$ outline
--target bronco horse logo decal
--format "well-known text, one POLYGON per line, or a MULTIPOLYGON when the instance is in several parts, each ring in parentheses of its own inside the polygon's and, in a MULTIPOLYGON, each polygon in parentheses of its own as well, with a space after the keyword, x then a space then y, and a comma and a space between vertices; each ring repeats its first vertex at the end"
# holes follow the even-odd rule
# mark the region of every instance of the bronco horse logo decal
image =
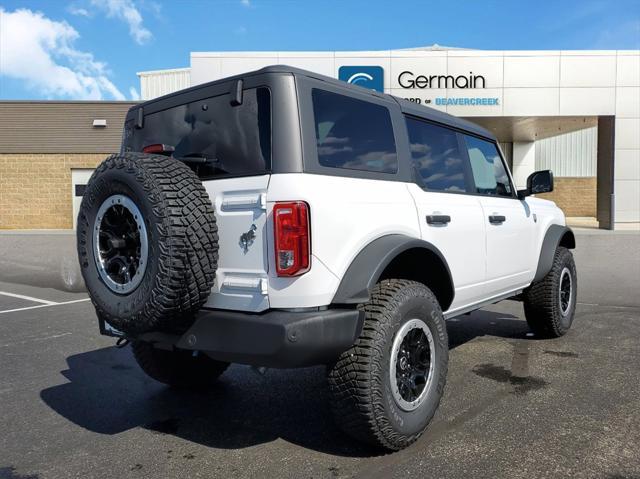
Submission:
POLYGON ((247 254, 249 248, 253 243, 256 237, 255 232, 257 228, 255 224, 252 224, 249 230, 241 235, 239 243, 242 248, 243 248, 244 254, 247 254))

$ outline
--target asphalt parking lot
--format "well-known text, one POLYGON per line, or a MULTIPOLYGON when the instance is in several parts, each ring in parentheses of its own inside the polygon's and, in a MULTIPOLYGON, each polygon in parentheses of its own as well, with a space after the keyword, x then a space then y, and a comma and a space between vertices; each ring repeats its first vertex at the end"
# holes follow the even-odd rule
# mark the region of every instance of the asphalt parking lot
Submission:
MULTIPOLYGON (((37 249, 48 243, 47 239, 20 238, 14 243, 0 237, 0 479, 92 477, 286 477, 299 478, 382 477, 640 478, 640 233, 580 232, 576 254, 579 282, 579 303, 573 328, 563 339, 539 340, 530 335, 519 302, 505 302, 447 323, 451 347, 448 383, 441 407, 425 436, 405 451, 382 455, 347 438, 334 427, 327 407, 323 367, 300 370, 268 370, 263 376, 244 366, 231 366, 213 391, 195 393, 171 390, 144 376, 132 359, 129 348, 115 349, 113 339, 98 336, 95 314, 71 269, 63 270, 61 283, 44 267, 38 271, 37 249)), ((55 264, 71 264, 63 258, 55 258, 55 264)))

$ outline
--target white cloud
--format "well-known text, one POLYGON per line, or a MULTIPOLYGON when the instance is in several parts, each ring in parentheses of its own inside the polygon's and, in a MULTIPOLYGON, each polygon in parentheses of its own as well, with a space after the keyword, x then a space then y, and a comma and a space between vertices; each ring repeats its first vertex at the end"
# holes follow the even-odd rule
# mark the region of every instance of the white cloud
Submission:
POLYGON ((138 101, 140 100, 140 94, 136 88, 132 86, 129 88, 129 92, 131 100, 138 101))
POLYGON ((79 7, 73 5, 69 5, 67 9, 67 11, 71 14, 76 16, 80 16, 90 18, 91 14, 87 9, 79 7))
POLYGON ((105 12, 109 18, 116 18, 125 22, 128 26, 131 37, 139 44, 143 44, 150 40, 153 35, 148 29, 143 26, 143 19, 141 14, 134 4, 132 0, 91 0, 91 4, 95 7, 105 12))
POLYGON ((78 32, 66 22, 58 22, 45 17, 42 13, 24 9, 19 9, 9 13, 0 7, 0 75, 25 81, 27 86, 48 97, 59 97, 75 99, 98 100, 109 98, 124 101, 125 97, 107 77, 108 73, 106 64, 95 60, 91 53, 78 50, 74 47, 74 43, 79 37, 78 32))
POLYGON ((240 2, 243 6, 248 7, 252 7, 251 0, 241 0, 240 2))
POLYGON ((139 0, 139 3, 142 9, 149 11, 158 19, 162 19, 163 16, 162 11, 162 5, 157 2, 153 0, 139 0))

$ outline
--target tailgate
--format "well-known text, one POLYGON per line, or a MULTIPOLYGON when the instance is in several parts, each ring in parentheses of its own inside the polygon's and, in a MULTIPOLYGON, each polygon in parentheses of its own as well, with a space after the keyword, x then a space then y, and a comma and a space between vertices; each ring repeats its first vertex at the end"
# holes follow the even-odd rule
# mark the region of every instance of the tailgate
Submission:
POLYGON ((205 307, 259 312, 269 308, 268 293, 268 260, 267 209, 266 196, 270 175, 211 180, 202 182, 214 204, 218 229, 219 258, 215 284, 205 307))

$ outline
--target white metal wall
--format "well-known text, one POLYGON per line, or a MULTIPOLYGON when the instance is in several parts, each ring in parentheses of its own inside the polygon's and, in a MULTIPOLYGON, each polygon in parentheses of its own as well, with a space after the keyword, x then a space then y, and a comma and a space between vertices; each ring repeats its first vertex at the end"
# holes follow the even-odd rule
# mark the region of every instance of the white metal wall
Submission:
POLYGON ((180 69, 162 70, 156 71, 140 72, 136 74, 140 77, 141 96, 141 100, 148 100, 192 86, 191 85, 191 68, 181 68, 180 69))
POLYGON ((551 169, 556 177, 597 177, 597 126, 537 141, 535 145, 535 170, 551 169))
POLYGON ((513 170, 513 143, 509 142, 499 142, 499 144, 510 170, 513 170))

